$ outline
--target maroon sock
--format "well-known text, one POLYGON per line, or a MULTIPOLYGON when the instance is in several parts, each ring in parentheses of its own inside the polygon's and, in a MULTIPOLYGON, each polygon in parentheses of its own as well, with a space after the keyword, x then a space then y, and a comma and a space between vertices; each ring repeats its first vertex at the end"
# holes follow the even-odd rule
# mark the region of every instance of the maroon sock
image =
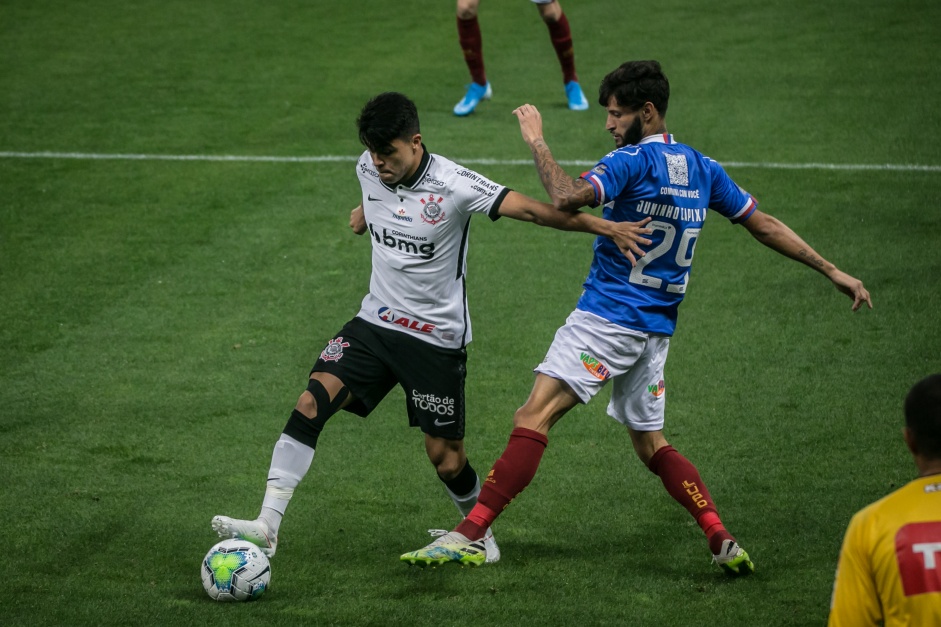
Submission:
POLYGON ((713 553, 718 554, 724 539, 733 539, 724 527, 711 497, 695 466, 674 448, 668 445, 656 451, 648 465, 649 469, 660 477, 668 493, 678 502, 685 507, 696 520, 706 535, 713 553))
POLYGON ((548 443, 547 437, 536 431, 519 427, 512 430, 507 446, 500 458, 494 464, 481 488, 477 503, 467 517, 455 530, 473 540, 482 538, 487 529, 512 500, 531 482, 537 470, 542 456, 548 443))
POLYGON ((473 82, 482 85, 487 83, 482 52, 482 38, 477 18, 476 16, 469 19, 457 18, 459 41, 473 82))
POLYGON ((563 79, 565 83, 578 80, 575 68, 574 53, 574 47, 569 23, 564 13, 562 13, 558 21, 553 23, 547 22, 551 40, 562 68, 563 75, 563 79))

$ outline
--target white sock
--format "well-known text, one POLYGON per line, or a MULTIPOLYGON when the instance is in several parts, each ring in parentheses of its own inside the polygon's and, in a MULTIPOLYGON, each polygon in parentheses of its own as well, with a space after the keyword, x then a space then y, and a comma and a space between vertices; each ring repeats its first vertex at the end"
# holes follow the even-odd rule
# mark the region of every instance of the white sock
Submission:
POLYGON ((258 518, 265 522, 272 534, 276 536, 284 513, 296 487, 306 474, 314 458, 315 450, 285 434, 281 434, 280 438, 274 446, 262 508, 258 518))
POLYGON ((445 490, 463 517, 467 516, 476 504, 481 488, 479 476, 476 481, 474 489, 469 493, 465 495, 457 495, 453 492, 445 484, 445 490))
MULTIPOLYGON (((453 502, 461 514, 463 519, 467 516, 476 504, 481 490, 481 485, 478 476, 474 489, 468 494, 460 496, 455 494, 445 485, 445 489, 453 502)), ((490 535, 492 531, 488 528, 486 535, 490 535)))

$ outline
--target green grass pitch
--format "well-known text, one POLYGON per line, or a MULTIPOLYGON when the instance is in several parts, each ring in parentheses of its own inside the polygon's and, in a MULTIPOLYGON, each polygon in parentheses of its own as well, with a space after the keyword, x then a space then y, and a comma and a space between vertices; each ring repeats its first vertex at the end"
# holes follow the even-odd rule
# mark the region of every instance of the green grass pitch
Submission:
MULTIPOLYGON (((4 536, 2 625, 822 625, 842 534, 852 513, 909 480, 915 472, 901 439, 901 400, 912 382, 941 368, 941 122, 936 109, 941 96, 941 3, 925 0, 830 2, 666 1, 655 6, 608 0, 563 0, 573 31, 580 79, 594 107, 578 114, 565 109, 559 68, 538 12, 526 0, 481 3, 484 53, 495 96, 465 120, 450 114, 468 79, 456 38, 453 2, 300 2, 91 0, 84 2, 7 0, 0 5, 0 498, 4 536), (426 543, 426 528, 453 526, 457 517, 404 415, 404 396, 396 390, 369 419, 333 418, 283 524, 269 592, 256 604, 225 606, 211 602, 201 590, 198 563, 215 540, 208 525, 213 514, 256 515, 272 447, 323 343, 355 313, 368 286, 369 241, 350 234, 346 220, 360 193, 351 161, 291 162, 37 158, 41 152, 117 155, 353 156, 360 153, 354 121, 365 99, 383 90, 401 90, 417 100, 427 146, 524 193, 545 197, 510 111, 526 101, 539 106, 557 159, 591 162, 612 148, 594 93, 603 74, 631 58, 658 58, 672 81, 669 132, 728 166, 733 178, 829 259, 867 284, 877 308, 859 313, 817 273, 777 256, 716 216, 706 223, 668 365, 667 438, 699 467, 727 525, 757 561, 756 575, 729 581, 713 566, 700 530, 635 457, 624 430, 605 416, 606 394, 569 414, 554 430, 539 474, 495 526, 504 559, 492 568, 419 570, 399 564, 397 555, 426 543), (898 165, 895 169, 832 169, 833 165, 898 165)), ((468 289, 476 339, 469 347, 468 450, 478 472, 485 473, 504 447, 515 408, 526 400, 535 366, 577 298, 590 258, 590 237, 480 219, 471 230, 468 289)))

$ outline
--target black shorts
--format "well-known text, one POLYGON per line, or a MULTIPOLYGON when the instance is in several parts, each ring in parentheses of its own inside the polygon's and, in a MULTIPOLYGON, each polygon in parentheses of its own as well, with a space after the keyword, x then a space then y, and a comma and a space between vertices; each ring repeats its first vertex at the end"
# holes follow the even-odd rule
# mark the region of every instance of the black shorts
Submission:
POLYGON ((396 331, 384 329, 358 318, 353 318, 328 343, 311 371, 329 373, 339 378, 356 399, 344 409, 360 416, 367 416, 398 382, 405 392, 409 425, 419 427, 425 434, 451 440, 462 440, 464 436, 465 414, 464 386, 466 375, 466 350, 439 347, 396 331))

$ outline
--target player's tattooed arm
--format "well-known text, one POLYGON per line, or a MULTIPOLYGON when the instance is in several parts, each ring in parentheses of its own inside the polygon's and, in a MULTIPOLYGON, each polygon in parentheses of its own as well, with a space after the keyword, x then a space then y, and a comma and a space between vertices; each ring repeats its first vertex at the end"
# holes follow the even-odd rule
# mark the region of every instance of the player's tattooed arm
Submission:
POLYGON ((536 167, 543 185, 557 209, 571 210, 592 205, 595 200, 594 190, 587 181, 569 176, 554 159, 543 136, 541 115, 534 106, 526 104, 513 111, 518 119, 522 136, 532 152, 536 167))
POLYGON ((554 159, 544 139, 540 138, 534 141, 530 146, 540 178, 555 207, 562 210, 571 210, 592 205, 595 200, 594 188, 582 178, 574 178, 568 175, 554 159))

